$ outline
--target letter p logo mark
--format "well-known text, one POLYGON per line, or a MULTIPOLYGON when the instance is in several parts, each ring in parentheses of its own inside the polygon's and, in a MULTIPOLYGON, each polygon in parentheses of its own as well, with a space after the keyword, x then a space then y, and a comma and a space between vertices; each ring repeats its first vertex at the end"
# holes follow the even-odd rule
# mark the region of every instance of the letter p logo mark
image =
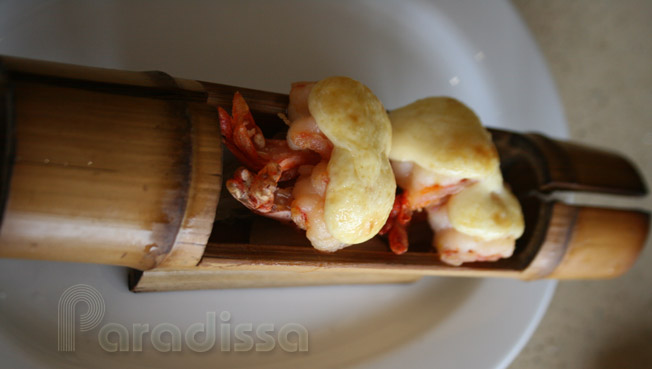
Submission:
POLYGON ((80 331, 89 331, 98 326, 104 316, 105 310, 105 306, 103 298, 99 291, 90 285, 82 284, 78 284, 70 287, 63 292, 60 298, 58 306, 58 351, 64 351, 68 352, 75 351, 75 311, 79 302, 84 302, 87 307, 87 311, 81 314, 79 319, 80 331))

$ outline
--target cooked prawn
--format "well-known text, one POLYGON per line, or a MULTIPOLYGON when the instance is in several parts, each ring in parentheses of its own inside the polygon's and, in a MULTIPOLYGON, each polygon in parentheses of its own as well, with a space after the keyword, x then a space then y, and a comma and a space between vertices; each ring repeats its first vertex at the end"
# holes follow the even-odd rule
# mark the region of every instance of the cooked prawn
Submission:
POLYGON ((287 136, 287 141, 290 148, 294 150, 300 150, 305 149, 313 151, 319 154, 323 160, 329 160, 333 148, 333 144, 320 130, 314 117, 310 114, 308 106, 308 99, 310 92, 315 84, 314 82, 298 82, 293 84, 289 96, 290 103, 288 109, 288 120, 289 128, 287 136))
POLYGON ((514 248, 515 237, 511 236, 501 237, 489 240, 466 234, 454 228, 448 216, 448 206, 445 204, 441 206, 432 207, 427 209, 429 222, 431 227, 435 232, 433 241, 433 245, 438 251, 440 255, 440 259, 444 262, 451 265, 460 265, 466 262, 489 261, 496 261, 502 258, 506 258, 512 255, 514 248))
POLYGON ((290 220, 291 188, 279 188, 278 183, 282 181, 292 180, 298 176, 297 168, 303 165, 313 165, 319 162, 320 156, 310 150, 294 150, 290 148, 285 140, 266 139, 259 128, 255 123, 248 106, 240 93, 236 92, 233 99, 233 107, 231 117, 221 106, 218 110, 223 141, 227 147, 245 167, 238 168, 233 177, 227 181, 226 186, 230 193, 245 206, 257 213, 283 220, 290 220))
POLYGON ((327 164, 333 149, 333 144, 319 129, 315 120, 310 114, 308 108, 308 96, 315 83, 301 82, 292 85, 288 110, 288 118, 284 119, 289 125, 287 140, 266 139, 256 124, 244 99, 239 92, 235 94, 233 101, 232 117, 224 109, 218 108, 223 139, 226 146, 246 168, 242 167, 237 169, 232 179, 228 180, 226 186, 235 199, 256 213, 283 221, 292 221, 300 228, 306 230, 306 235, 316 249, 327 251, 334 251, 348 245, 339 242, 328 232, 324 219, 324 208, 325 194, 329 179, 327 169, 327 164), (295 180, 295 184, 280 188, 278 182, 295 180))
POLYGON ((473 182, 466 179, 458 180, 439 177, 412 162, 391 161, 398 186, 402 189, 402 192, 396 195, 394 207, 387 222, 380 234, 387 234, 391 250, 396 254, 402 254, 408 250, 409 242, 406 229, 411 221, 413 212, 438 206, 444 203, 449 196, 459 192, 473 182))

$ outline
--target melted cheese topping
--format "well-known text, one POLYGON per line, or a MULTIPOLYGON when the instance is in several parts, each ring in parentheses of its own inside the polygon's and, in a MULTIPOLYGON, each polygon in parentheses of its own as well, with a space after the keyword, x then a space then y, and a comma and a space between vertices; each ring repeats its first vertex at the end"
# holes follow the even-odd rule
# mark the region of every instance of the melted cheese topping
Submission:
POLYGON ((441 176, 474 179, 484 177, 495 171, 499 164, 499 158, 488 131, 481 124, 477 116, 468 108, 457 100, 446 97, 433 97, 422 99, 389 113, 393 128, 393 139, 390 160, 410 161, 441 176))
POLYGON ((393 141, 390 155, 399 178, 408 174, 405 187, 409 190, 430 185, 434 182, 444 185, 469 178, 475 182, 450 198, 441 208, 429 210, 431 226, 442 236, 446 230, 452 228, 460 233, 449 241, 454 242, 459 250, 473 249, 485 255, 509 256, 513 250, 513 241, 522 235, 525 226, 520 205, 514 195, 504 186, 497 153, 489 132, 482 126, 477 116, 466 106, 455 99, 444 97, 433 97, 423 99, 389 113, 393 129, 393 141), (478 240, 493 242, 479 244, 478 240))
POLYGON ((315 119, 320 129, 335 146, 328 164, 329 182, 325 195, 324 216, 328 231, 339 241, 349 244, 361 243, 375 236, 386 222, 393 205, 396 185, 393 173, 388 159, 392 138, 392 127, 388 116, 383 105, 369 89, 361 83, 346 77, 330 77, 319 82, 312 88, 308 102, 310 112, 315 119))
POLYGON ((450 224, 457 230, 467 235, 476 237, 486 240, 493 240, 505 237, 515 239, 519 238, 524 230, 524 222, 520 205, 517 199, 504 185, 500 171, 498 169, 488 177, 466 188, 459 193, 452 196, 446 205, 450 224))

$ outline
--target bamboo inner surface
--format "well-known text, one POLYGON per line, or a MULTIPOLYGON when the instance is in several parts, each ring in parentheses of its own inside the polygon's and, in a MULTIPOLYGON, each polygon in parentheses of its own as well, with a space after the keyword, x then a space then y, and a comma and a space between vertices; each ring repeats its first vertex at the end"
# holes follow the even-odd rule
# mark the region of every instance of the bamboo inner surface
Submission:
MULTIPOLYGON (((384 237, 377 236, 365 243, 348 247, 331 254, 319 252, 312 247, 302 231, 293 226, 280 223, 252 213, 234 200, 227 191, 223 191, 212 234, 205 250, 203 261, 210 260, 210 264, 226 264, 281 265, 292 267, 299 264, 315 267, 338 267, 395 270, 418 270, 425 274, 461 270, 501 274, 512 271, 516 272, 525 270, 538 252, 541 241, 545 234, 546 219, 550 214, 550 205, 530 196, 530 183, 524 183, 522 191, 515 191, 523 206, 526 223, 526 234, 517 241, 516 251, 512 257, 494 262, 467 263, 462 267, 452 267, 441 262, 436 251, 431 245, 433 234, 424 215, 416 215, 409 228, 410 249, 404 255, 396 255, 391 252, 384 237)), ((247 102, 257 123, 261 128, 266 137, 282 137, 288 128, 276 114, 285 112, 289 100, 286 95, 239 88, 203 82, 209 94, 209 103, 230 110, 233 94, 239 90, 247 102)), ((536 162, 528 158, 523 151, 506 150, 510 139, 496 130, 497 136, 493 139, 499 148, 504 173, 513 167, 522 176, 532 173, 536 182, 536 162)), ((242 165, 229 153, 225 151, 223 165, 225 180, 231 177, 236 168, 242 165)))
MULTIPOLYGON (((465 263, 462 267, 452 267, 441 262, 436 251, 431 245, 433 235, 424 216, 415 216, 408 230, 410 242, 410 249, 404 255, 395 255, 389 250, 386 240, 379 236, 363 244, 349 247, 332 254, 322 253, 312 248, 302 232, 289 225, 283 225, 253 214, 233 200, 226 192, 222 196, 212 234, 199 267, 219 269, 223 268, 301 270, 308 268, 340 270, 380 270, 393 273, 407 272, 436 275, 501 276, 533 279, 549 277, 563 259, 567 265, 573 257, 568 251, 576 246, 579 237, 572 237, 577 230, 577 220, 593 209, 565 205, 546 198, 540 194, 557 190, 572 190, 613 193, 638 197, 648 191, 633 165, 620 155, 553 140, 534 134, 521 134, 495 129, 489 129, 500 155, 503 176, 521 203, 525 220, 525 233, 517 242, 512 257, 494 262, 465 263), (595 158, 609 166, 609 173, 595 171, 595 158), (618 174, 619 178, 611 178, 611 172, 618 174)), ((229 109, 234 91, 241 92, 266 137, 282 137, 287 128, 276 115, 285 112, 288 102, 286 95, 207 83, 203 83, 209 94, 209 103, 229 109)), ((602 253, 610 252, 613 259, 634 260, 642 245, 641 237, 647 234, 646 213, 622 210, 642 220, 633 230, 637 236, 628 238, 631 247, 624 249, 611 244, 611 248, 603 248, 602 253)), ((577 277, 590 277, 604 274, 603 269, 612 269, 613 265, 605 263, 586 266, 577 277)), ((228 152, 224 158, 224 176, 228 179, 240 164, 228 152)), ((607 224, 593 224, 610 232, 617 238, 617 229, 607 224)), ((590 248, 594 245, 589 237, 581 240, 590 248)), ((617 268, 620 274, 627 269, 617 268)))

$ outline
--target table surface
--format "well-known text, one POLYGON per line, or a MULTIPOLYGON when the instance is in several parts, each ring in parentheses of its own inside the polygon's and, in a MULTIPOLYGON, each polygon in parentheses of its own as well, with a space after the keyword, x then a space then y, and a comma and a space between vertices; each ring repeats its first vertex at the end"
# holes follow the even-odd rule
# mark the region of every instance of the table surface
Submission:
MULTIPOLYGON (((619 151, 635 161, 650 186, 652 179, 652 1, 646 0, 512 0, 542 50, 561 96, 573 140, 619 151)), ((547 312, 533 337, 508 369, 556 368, 652 368, 652 240, 648 239, 646 247, 633 268, 623 277, 605 281, 576 281, 560 282, 547 312)), ((604 197, 596 200, 583 196, 579 201, 608 205, 652 209, 652 197, 625 200, 604 197)))

